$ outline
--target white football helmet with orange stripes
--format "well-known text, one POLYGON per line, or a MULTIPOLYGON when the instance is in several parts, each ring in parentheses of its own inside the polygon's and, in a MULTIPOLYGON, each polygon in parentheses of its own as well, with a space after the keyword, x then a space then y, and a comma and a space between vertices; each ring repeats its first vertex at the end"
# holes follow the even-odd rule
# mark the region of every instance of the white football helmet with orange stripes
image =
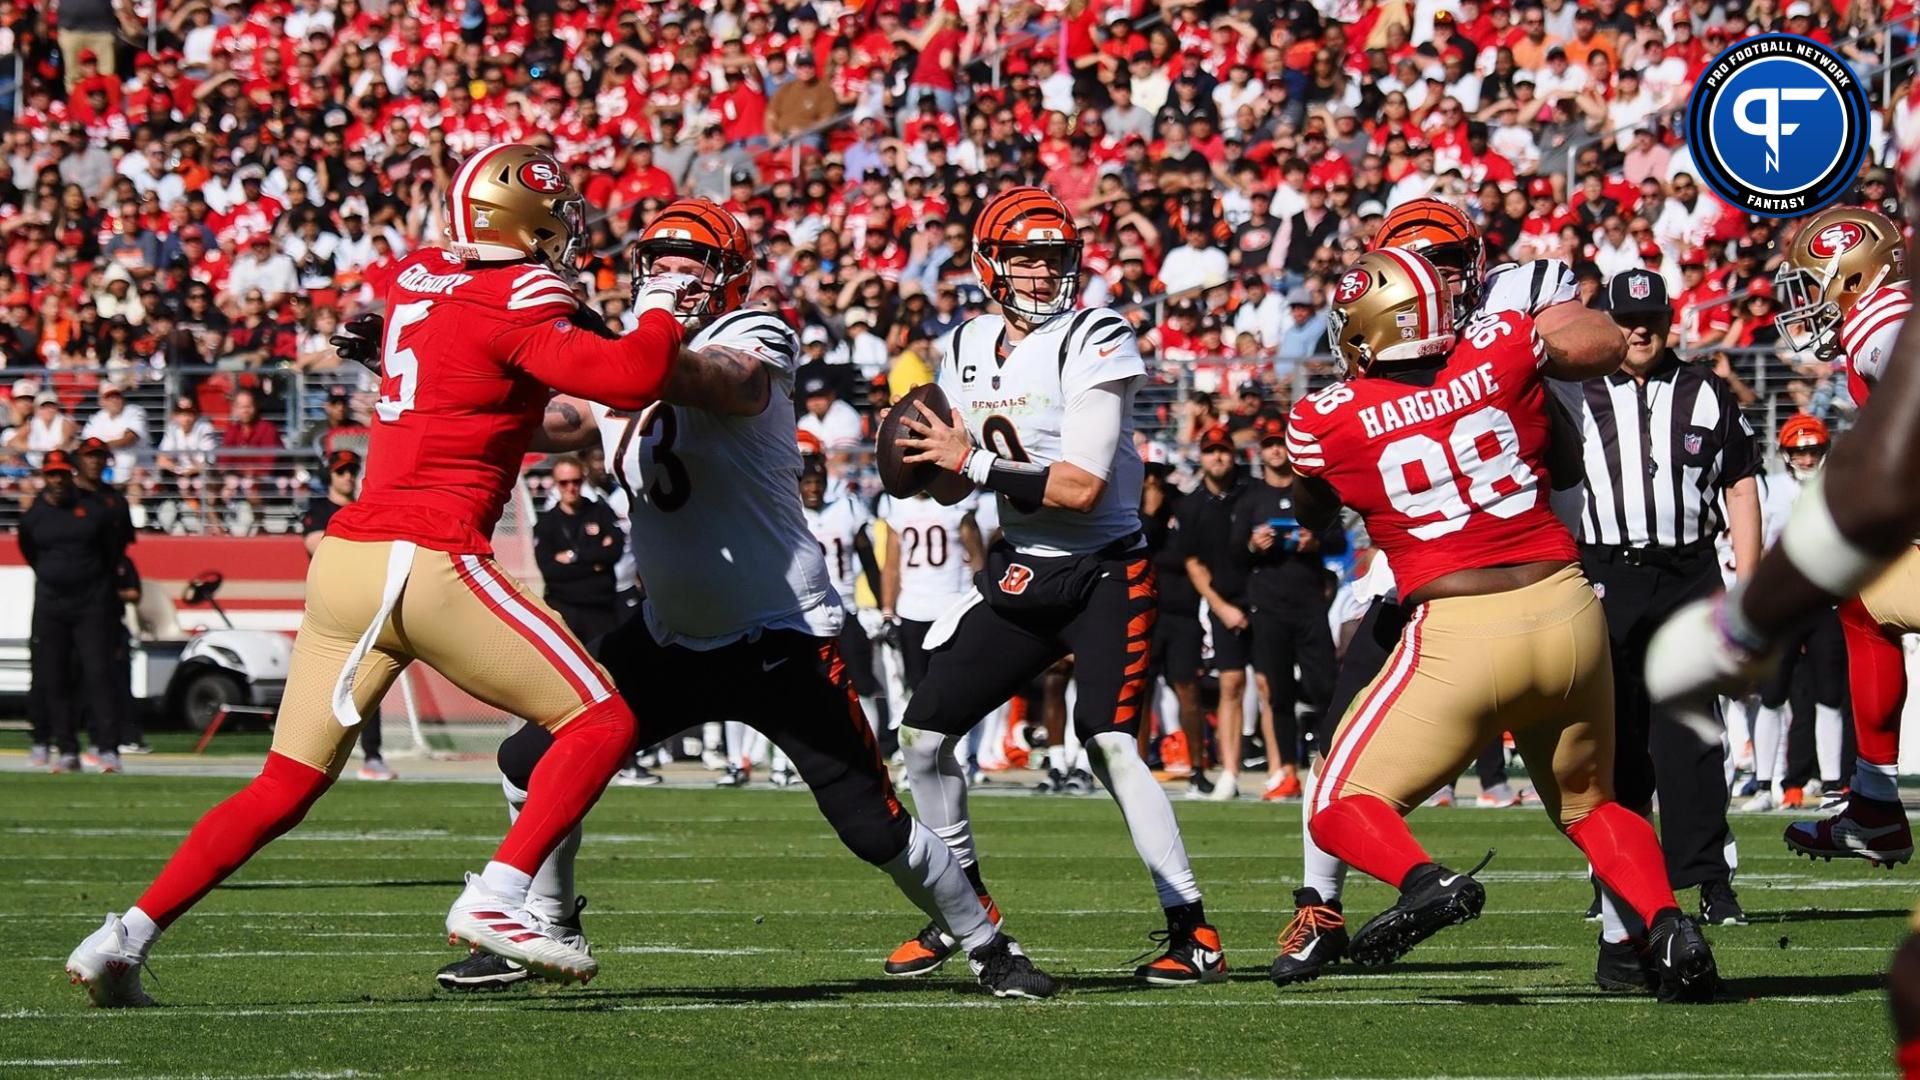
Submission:
POLYGON ((532 145, 511 143, 488 147, 467 158, 456 171, 445 199, 446 246, 466 261, 495 262, 531 258, 557 270, 571 271, 586 234, 585 203, 556 159, 532 145))
POLYGON ((1401 362, 1449 354, 1457 340, 1450 289, 1435 266, 1417 252, 1396 248, 1385 248, 1363 255, 1335 280, 1329 317, 1329 337, 1332 350, 1345 360, 1349 375, 1365 375, 1375 363, 1401 362))

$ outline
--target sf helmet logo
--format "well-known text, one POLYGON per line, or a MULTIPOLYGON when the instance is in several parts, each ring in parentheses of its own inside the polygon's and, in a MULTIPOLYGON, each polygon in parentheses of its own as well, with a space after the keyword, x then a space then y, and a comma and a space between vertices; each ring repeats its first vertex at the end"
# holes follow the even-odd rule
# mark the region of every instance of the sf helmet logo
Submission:
POLYGON ((1334 296, 1335 303, 1349 304, 1357 300, 1369 290, 1372 283, 1369 275, 1365 270, 1355 269, 1347 272, 1338 282, 1334 296))
POLYGON ((1865 239, 1864 229, 1856 223, 1843 221, 1833 224, 1822 230, 1809 241, 1808 249, 1815 256, 1821 258, 1831 258, 1854 248, 1865 239))
POLYGON ((522 166, 519 172, 519 178, 528 187, 543 194, 555 194, 566 188, 566 182, 553 163, 542 160, 535 160, 522 166))
POLYGON ((1716 195, 1743 212, 1772 217, 1801 217, 1833 204, 1848 192, 1864 158, 1871 122, 1865 88, 1851 67, 1832 48, 1804 37, 1776 32, 1742 40, 1719 54, 1701 73, 1688 100, 1686 123, 1688 142, 1699 176, 1716 195))

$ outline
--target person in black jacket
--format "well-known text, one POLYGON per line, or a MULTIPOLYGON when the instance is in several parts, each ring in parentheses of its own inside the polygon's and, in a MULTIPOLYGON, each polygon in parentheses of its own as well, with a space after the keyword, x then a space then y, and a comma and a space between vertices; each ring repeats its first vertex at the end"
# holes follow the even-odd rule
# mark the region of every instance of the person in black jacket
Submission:
POLYGON ((556 460, 551 477, 559 496, 557 504, 540 518, 534 529, 535 555, 545 583, 544 598, 582 641, 590 643, 619 626, 625 613, 618 601, 614 569, 624 550, 625 537, 611 508, 604 502, 584 499, 582 492, 586 472, 580 459, 570 455, 556 460))
MULTIPOLYGON (((111 516, 124 537, 124 543, 130 546, 136 538, 129 502, 123 490, 106 480, 106 472, 112 460, 112 448, 102 438, 90 437, 82 441, 73 460, 75 468, 73 482, 79 498, 89 501, 101 512, 111 516)), ((144 738, 131 690, 132 662, 131 642, 125 636, 125 625, 123 617, 119 627, 121 634, 115 655, 113 696, 118 710, 109 721, 112 728, 104 727, 89 714, 87 728, 103 734, 109 730, 113 732, 113 743, 102 744, 123 754, 144 754, 152 752, 144 738)), ((129 579, 133 591, 132 602, 138 602, 139 578, 130 558, 123 556, 116 565, 116 595, 126 604, 129 579)))
POLYGON ((1189 765, 1189 797, 1209 796, 1214 787, 1204 774, 1208 763, 1205 717, 1200 695, 1203 634, 1199 620, 1199 595, 1189 580, 1174 505, 1183 495, 1171 481, 1173 466, 1162 447, 1151 445, 1147 451, 1140 517, 1160 584, 1157 615, 1151 645, 1150 678, 1163 678, 1178 702, 1177 722, 1184 738, 1189 765))
POLYGON ((1200 439, 1202 482, 1180 500, 1175 510, 1181 548, 1189 581, 1208 605, 1213 664, 1218 676, 1219 698, 1216 729, 1221 773, 1209 798, 1224 801, 1237 797, 1244 718, 1245 670, 1250 661, 1249 620, 1244 608, 1245 574, 1241 561, 1234 557, 1231 530, 1232 511, 1250 487, 1239 461, 1239 452, 1226 426, 1217 424, 1207 429, 1200 439))
POLYGON ((74 464, 67 452, 47 451, 42 465, 43 489, 22 519, 18 536, 21 553, 36 575, 31 635, 32 706, 45 711, 33 724, 58 746, 54 771, 78 771, 80 766, 73 708, 76 698, 84 696, 94 727, 92 735, 101 772, 120 772, 115 673, 127 648, 121 602, 115 588, 116 570, 126 551, 128 536, 117 517, 82 496, 73 483, 74 464))
POLYGON ((1285 421, 1265 420, 1260 425, 1261 484, 1252 485, 1235 507, 1232 520, 1232 551, 1246 568, 1252 663, 1271 713, 1268 799, 1292 799, 1302 794, 1297 769, 1299 738, 1296 708, 1303 703, 1316 716, 1327 708, 1332 691, 1336 660, 1328 618, 1332 584, 1322 556, 1343 554, 1347 539, 1337 524, 1317 533, 1300 527, 1293 510, 1294 473, 1287 454, 1285 421))

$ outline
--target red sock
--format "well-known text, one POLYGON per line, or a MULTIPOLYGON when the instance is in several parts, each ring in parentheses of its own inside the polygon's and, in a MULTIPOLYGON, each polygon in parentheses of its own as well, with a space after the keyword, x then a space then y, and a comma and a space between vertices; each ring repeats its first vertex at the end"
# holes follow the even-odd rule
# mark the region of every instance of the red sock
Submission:
POLYGON ((555 733, 553 745, 538 761, 528 781, 528 798, 493 859, 533 875, 561 840, 584 818, 624 762, 637 734, 633 711, 616 695, 591 707, 555 733))
POLYGON ((200 819, 137 904, 162 929, 168 926, 267 844, 296 826, 332 781, 319 769, 271 752, 261 773, 242 789, 211 809, 200 819))
POLYGON ((1904 653, 1899 640, 1879 626, 1856 597, 1840 605, 1839 612, 1847 655, 1858 757, 1866 763, 1890 766, 1897 762, 1901 714, 1907 690, 1904 653))
POLYGON ((1629 905, 1650 928, 1660 910, 1679 907, 1666 875, 1664 857, 1651 823, 1617 803, 1608 801, 1565 829, 1567 836, 1586 854, 1602 884, 1629 905))
POLYGON ((1371 795, 1347 795, 1335 799, 1312 816, 1309 823, 1313 839, 1323 850, 1375 878, 1399 888, 1411 870, 1432 860, 1411 833, 1401 815, 1383 800, 1371 795))

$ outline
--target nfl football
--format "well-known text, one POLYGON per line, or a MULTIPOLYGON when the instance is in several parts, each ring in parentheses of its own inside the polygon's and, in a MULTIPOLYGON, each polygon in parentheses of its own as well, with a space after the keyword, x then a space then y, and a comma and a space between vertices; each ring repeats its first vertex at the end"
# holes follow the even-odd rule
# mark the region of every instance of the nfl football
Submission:
POLYGON ((895 498, 909 498, 929 490, 943 503, 958 501, 972 489, 972 484, 965 478, 928 462, 907 465, 903 459, 908 452, 898 441, 910 434, 901 423, 906 417, 919 415, 918 404, 923 403, 939 417, 950 418, 952 408, 944 392, 933 382, 913 388, 893 405, 881 426, 876 442, 876 462, 883 488, 895 498))

